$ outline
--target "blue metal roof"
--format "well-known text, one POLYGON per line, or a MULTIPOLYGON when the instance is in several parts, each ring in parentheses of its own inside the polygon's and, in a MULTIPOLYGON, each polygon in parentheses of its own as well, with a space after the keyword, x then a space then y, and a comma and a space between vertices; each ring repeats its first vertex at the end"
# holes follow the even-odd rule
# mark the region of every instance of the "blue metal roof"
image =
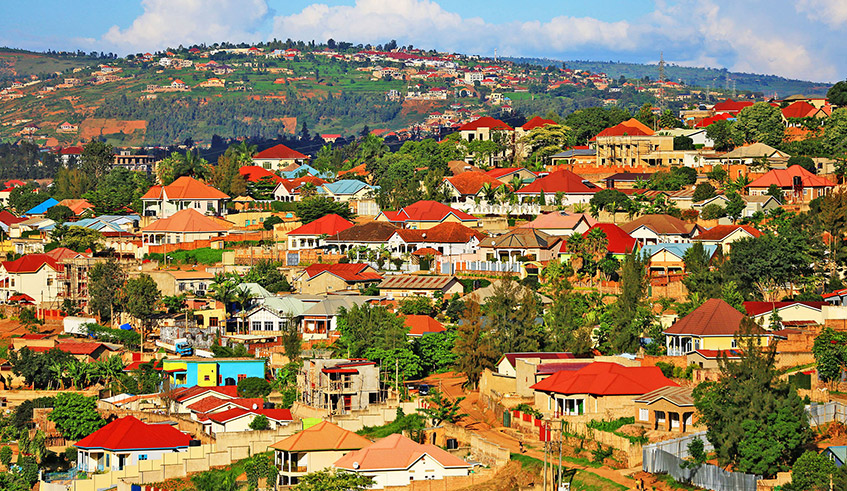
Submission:
POLYGON ((334 195, 352 195, 364 188, 373 188, 366 183, 359 180, 349 179, 345 179, 338 181, 324 184, 321 188, 318 188, 318 192, 322 193, 324 188, 334 195))
POLYGON ((330 172, 324 172, 322 173, 313 167, 307 164, 302 164, 297 170, 280 172, 280 176, 287 179, 291 179, 296 178, 303 175, 304 170, 306 174, 325 179, 332 178, 333 174, 330 172))
MULTIPOLYGON (((658 244, 649 244, 642 247, 641 252, 649 257, 654 255, 660 251, 665 250, 683 259, 685 252, 693 246, 693 243, 660 243, 658 244)), ((707 254, 711 257, 717 250, 718 245, 708 245, 702 244, 707 254)))
POLYGON ((58 201, 53 198, 48 198, 47 200, 36 206, 24 213, 24 215, 41 215, 45 213, 50 208, 58 204, 58 201))

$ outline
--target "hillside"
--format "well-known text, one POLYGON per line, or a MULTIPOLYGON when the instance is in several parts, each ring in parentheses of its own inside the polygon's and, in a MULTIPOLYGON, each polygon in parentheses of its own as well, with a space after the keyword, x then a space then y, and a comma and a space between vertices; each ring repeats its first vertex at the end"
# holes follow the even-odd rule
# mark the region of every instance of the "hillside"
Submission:
MULTIPOLYGON (((666 64, 666 79, 704 88, 709 87, 713 90, 718 89, 732 88, 731 82, 735 81, 736 90, 760 93, 767 97, 771 97, 776 93, 777 97, 784 97, 795 94, 814 95, 825 95, 831 84, 792 79, 771 75, 730 72, 725 69, 690 67, 666 64), (727 77, 731 81, 727 86, 727 77)), ((634 63, 573 60, 563 62, 567 67, 572 69, 606 73, 610 78, 618 78, 622 76, 629 79, 640 79, 647 77, 654 80, 658 78, 658 66, 654 64, 638 64, 634 63)), ((527 63, 535 65, 552 65, 561 66, 563 61, 543 58, 506 58, 516 63, 527 63)))
MULTIPOLYGON (((189 140, 207 145, 214 136, 276 139, 288 135, 356 135, 366 128, 403 139, 414 135, 441 138, 472 117, 488 114, 516 125, 531 114, 568 114, 578 109, 595 106, 616 106, 633 113, 644 104, 657 104, 657 94, 665 93, 665 108, 672 110, 706 101, 704 87, 712 85, 711 102, 731 95, 718 83, 725 71, 668 66, 668 81, 682 80, 686 83, 661 85, 644 77, 656 78, 656 66, 595 62, 567 62, 567 71, 547 60, 519 59, 514 62, 419 50, 380 52, 357 46, 320 46, 290 41, 255 45, 195 47, 117 59, 110 54, 58 53, 39 54, 15 50, 0 51, 0 141, 13 142, 25 138, 42 146, 71 145, 97 137, 119 146, 169 145, 189 140)), ((741 98, 750 98, 753 91, 820 94, 828 87, 779 77, 732 74, 741 98)))

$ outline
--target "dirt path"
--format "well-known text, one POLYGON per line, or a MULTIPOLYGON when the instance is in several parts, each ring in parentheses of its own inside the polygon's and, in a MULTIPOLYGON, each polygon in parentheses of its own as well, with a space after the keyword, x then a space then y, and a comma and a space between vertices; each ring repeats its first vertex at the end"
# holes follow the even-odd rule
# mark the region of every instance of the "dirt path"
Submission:
MULTIPOLYGON (((460 404, 462 412, 468 414, 458 424, 484 438, 505 448, 514 453, 519 453, 521 440, 515 438, 502 432, 496 415, 492 412, 484 409, 479 402, 479 395, 478 391, 468 392, 462 387, 465 379, 454 374, 441 374, 426 381, 439 386, 441 391, 453 401, 460 397, 466 397, 460 404)), ((606 467, 595 468, 564 460, 561 464, 569 468, 574 468, 598 475, 628 488, 634 488, 636 481, 626 476, 640 469, 633 469, 619 470, 606 467)), ((534 441, 523 441, 525 448, 524 454, 543 461, 544 457, 544 452, 529 445, 541 446, 540 442, 534 441)))

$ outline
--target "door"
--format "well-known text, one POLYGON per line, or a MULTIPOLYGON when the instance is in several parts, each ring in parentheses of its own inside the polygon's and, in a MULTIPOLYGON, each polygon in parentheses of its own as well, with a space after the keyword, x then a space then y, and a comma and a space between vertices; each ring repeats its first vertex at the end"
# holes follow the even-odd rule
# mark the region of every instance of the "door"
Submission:
POLYGON ((350 411, 352 406, 352 396, 350 395, 344 395, 344 410, 346 411, 350 411))

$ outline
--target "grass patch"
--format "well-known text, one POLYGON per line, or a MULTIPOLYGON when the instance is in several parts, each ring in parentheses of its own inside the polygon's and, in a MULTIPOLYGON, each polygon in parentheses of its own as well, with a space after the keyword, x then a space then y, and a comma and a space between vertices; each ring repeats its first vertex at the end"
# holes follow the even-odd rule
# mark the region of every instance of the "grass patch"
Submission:
MULTIPOLYGON (((578 470, 573 479, 571 489, 575 491, 624 491, 629 488, 588 471, 578 470)), ((541 473, 544 465, 542 460, 522 454, 516 453, 510 453, 511 460, 519 462, 524 469, 533 472, 541 473)), ((593 465, 586 461, 585 465, 593 465)), ((563 460, 572 460, 569 458, 563 458, 563 460)))
POLYGON ((622 426, 636 422, 634 417, 627 417, 609 421, 603 420, 592 420, 586 424, 587 427, 601 431, 608 432, 626 439, 635 444, 645 444, 649 442, 648 438, 642 435, 640 436, 632 436, 618 431, 622 426))
POLYGON ((697 491, 702 490, 703 488, 679 482, 672 476, 668 474, 657 474, 656 476, 657 480, 666 484, 674 489, 697 491))
MULTIPOLYGON (((192 250, 178 250, 167 253, 167 261, 170 265, 172 263, 191 264, 204 264, 211 265, 222 261, 222 257, 225 250, 221 249, 201 248, 192 250)), ((164 255, 160 253, 150 253, 146 257, 151 260, 156 260, 163 264, 166 261, 164 255)))
POLYGON ((407 415, 400 413, 394 421, 381 426, 376 426, 372 427, 366 426, 356 433, 373 440, 380 439, 396 433, 400 433, 406 430, 420 430, 424 428, 424 417, 419 414, 411 414, 407 415))

